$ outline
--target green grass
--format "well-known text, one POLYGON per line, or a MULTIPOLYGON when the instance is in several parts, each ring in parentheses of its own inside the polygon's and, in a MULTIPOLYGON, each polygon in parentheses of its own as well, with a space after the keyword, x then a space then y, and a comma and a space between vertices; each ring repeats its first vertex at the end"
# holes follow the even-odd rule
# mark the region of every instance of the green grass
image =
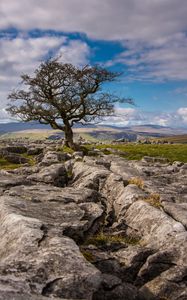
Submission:
POLYGON ((36 161, 34 155, 29 155, 26 153, 25 153, 20 156, 27 158, 29 161, 28 162, 30 166, 32 166, 36 164, 36 161))
POLYGON ((85 243, 87 245, 92 244, 98 247, 103 247, 108 244, 117 244, 115 243, 123 244, 127 244, 134 245, 138 243, 139 243, 139 239, 135 238, 136 237, 128 236, 124 237, 119 235, 114 236, 112 235, 106 234, 102 232, 99 233, 91 237, 89 237, 85 243))
POLYGON ((82 254, 85 258, 85 259, 91 263, 95 262, 94 261, 94 255, 88 250, 80 249, 80 250, 82 254))
MULTIPOLYGON (((96 146, 97 149, 111 148, 115 150, 119 150, 124 153, 124 155, 119 155, 130 160, 139 160, 143 158, 144 156, 159 157, 167 158, 170 162, 176 161, 187 162, 187 144, 172 144, 174 145, 162 144, 157 145, 151 144, 135 144, 131 143, 127 144, 123 144, 123 145, 119 144, 115 145, 109 144, 104 144, 96 146)), ((89 144, 88 149, 90 146, 89 144)))
POLYGON ((14 164, 9 162, 5 159, 4 158, 0 158, 0 170, 10 170, 15 169, 22 166, 21 164, 14 164))
POLYGON ((65 146, 61 147, 58 147, 57 151, 65 153, 73 154, 74 152, 74 150, 69 147, 65 146))
MULTIPOLYGON (((0 158, 0 170, 11 170, 22 167, 24 165, 22 164, 17 164, 8 162, 5 158, 1 157, 0 158)), ((36 163, 35 158, 33 156, 29 155, 26 153, 19 155, 28 159, 28 163, 30 166, 34 166, 36 163)))

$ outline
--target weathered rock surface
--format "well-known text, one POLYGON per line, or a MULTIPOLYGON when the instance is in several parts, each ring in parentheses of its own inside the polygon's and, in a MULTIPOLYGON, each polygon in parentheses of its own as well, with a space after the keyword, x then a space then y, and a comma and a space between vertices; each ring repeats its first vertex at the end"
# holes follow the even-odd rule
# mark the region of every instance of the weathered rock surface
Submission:
POLYGON ((66 153, 48 151, 44 156, 40 163, 40 166, 47 166, 58 163, 65 161, 71 158, 71 155, 70 155, 66 153))
POLYGON ((187 245, 187 165, 180 162, 169 163, 166 159, 146 157, 140 161, 128 161, 113 155, 106 156, 95 150, 92 156, 83 156, 83 152, 76 152, 71 156, 56 151, 58 144, 47 142, 41 145, 37 142, 32 144, 20 145, 17 149, 15 144, 10 145, 9 153, 17 155, 22 153, 23 149, 33 155, 39 155, 35 166, 0 172, 0 299, 31 300, 57 299, 102 300, 140 300, 187 299, 187 257, 186 253, 187 245))
POLYGON ((4 154, 3 157, 4 158, 9 162, 15 164, 24 164, 29 162, 29 159, 25 158, 27 157, 22 157, 21 155, 13 153, 6 153, 8 154, 4 154))
POLYGON ((101 186, 107 177, 110 173, 104 166, 97 167, 99 166, 95 166, 91 163, 92 164, 86 164, 83 162, 75 162, 72 172, 73 174, 73 182, 72 186, 80 188, 87 187, 85 188, 90 188, 95 190, 99 190, 101 187, 101 186))
POLYGON ((59 188, 42 186, 39 185, 30 187, 20 186, 10 189, 0 200, 0 227, 1 243, 0 254, 1 258, 0 267, 0 290, 10 292, 41 295, 46 296, 72 299, 91 299, 92 294, 96 290, 101 280, 100 272, 94 267, 86 261, 80 252, 79 248, 71 238, 67 237, 72 235, 74 239, 83 238, 83 234, 96 229, 96 222, 99 222, 103 212, 102 204, 90 202, 91 194, 98 201, 99 194, 88 190, 77 190, 76 192, 66 187, 63 191, 59 188))
POLYGON ((8 153, 6 152, 10 153, 13 153, 22 154, 27 152, 27 147, 23 145, 10 145, 12 146, 8 146, 0 148, 0 152, 3 153, 8 153))
POLYGON ((62 187, 66 186, 67 182, 67 174, 64 164, 55 164, 41 169, 39 172, 28 176, 27 179, 33 181, 37 182, 41 182, 49 184, 52 184, 56 186, 60 186, 62 187))

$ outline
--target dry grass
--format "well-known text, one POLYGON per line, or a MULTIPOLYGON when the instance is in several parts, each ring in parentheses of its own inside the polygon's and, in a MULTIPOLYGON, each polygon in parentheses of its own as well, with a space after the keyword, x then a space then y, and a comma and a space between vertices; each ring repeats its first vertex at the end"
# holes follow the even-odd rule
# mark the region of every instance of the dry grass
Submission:
POLYGON ((160 209, 161 207, 162 209, 162 205, 160 201, 160 195, 156 193, 152 193, 154 194, 150 194, 147 198, 142 199, 145 201, 155 207, 160 209))
POLYGON ((137 177, 136 177, 129 179, 128 183, 131 184, 135 184, 136 185, 141 189, 145 188, 144 187, 144 182, 141 178, 137 177))

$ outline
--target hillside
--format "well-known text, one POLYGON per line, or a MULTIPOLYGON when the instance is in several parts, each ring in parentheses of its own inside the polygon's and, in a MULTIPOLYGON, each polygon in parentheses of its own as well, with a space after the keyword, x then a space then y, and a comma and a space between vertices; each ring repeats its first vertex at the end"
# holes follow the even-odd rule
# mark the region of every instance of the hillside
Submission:
POLYGON ((175 135, 168 137, 167 137, 163 139, 169 141, 167 142, 178 143, 187 143, 187 134, 182 134, 184 135, 175 135))
MULTIPOLYGON (((178 134, 187 134, 187 129, 175 129, 167 127, 148 125, 141 126, 123 127, 96 125, 83 126, 77 123, 74 129, 75 137, 81 136, 86 139, 93 141, 97 140, 104 141, 110 141, 123 138, 131 141, 135 141, 138 137, 138 139, 155 137, 159 138, 171 136, 178 134)), ((63 132, 56 130, 52 130, 50 126, 43 125, 36 123, 31 122, 29 123, 24 123, 20 122, 18 123, 14 123, 0 124, 0 135, 1 139, 12 138, 28 138, 32 139, 53 138, 63 137, 63 132)))

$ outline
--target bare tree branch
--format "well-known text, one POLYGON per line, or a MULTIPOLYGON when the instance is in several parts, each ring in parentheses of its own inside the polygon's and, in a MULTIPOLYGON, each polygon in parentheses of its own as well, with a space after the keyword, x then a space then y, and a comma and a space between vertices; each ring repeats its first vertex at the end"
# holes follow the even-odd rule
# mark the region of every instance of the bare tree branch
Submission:
POLYGON ((7 110, 12 116, 17 116, 22 120, 26 122, 33 121, 38 121, 42 124, 50 124, 52 128, 64 131, 67 143, 70 147, 74 147, 73 138, 72 126, 77 122, 89 123, 94 121, 96 122, 103 117, 114 115, 114 106, 116 102, 134 104, 133 100, 128 98, 120 98, 112 94, 106 93, 102 91, 102 87, 103 83, 114 81, 121 73, 112 72, 98 66, 92 66, 86 65, 81 68, 76 67, 71 64, 64 64, 55 58, 42 63, 35 71, 33 78, 27 74, 21 75, 22 83, 26 88, 12 91, 8 97, 10 101, 7 110))

